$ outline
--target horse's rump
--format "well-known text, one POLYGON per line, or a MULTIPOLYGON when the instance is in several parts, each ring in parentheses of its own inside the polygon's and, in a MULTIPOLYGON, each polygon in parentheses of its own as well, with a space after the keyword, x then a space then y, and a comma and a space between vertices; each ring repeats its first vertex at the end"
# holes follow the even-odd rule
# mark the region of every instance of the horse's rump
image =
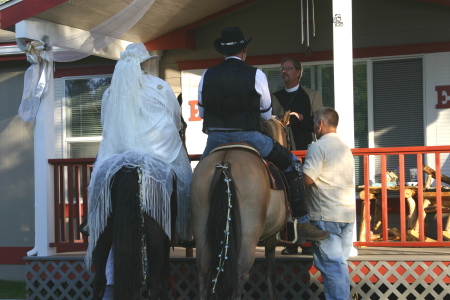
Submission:
MULTIPOLYGON (((240 299, 244 284, 255 259, 255 251, 259 240, 265 240, 266 256, 269 262, 267 269, 269 297, 273 298, 274 292, 274 254, 276 243, 276 235, 282 228, 286 222, 287 212, 286 194, 284 190, 271 189, 269 179, 269 173, 260 157, 247 151, 232 149, 228 146, 226 150, 212 152, 201 160, 196 167, 192 178, 191 193, 193 231, 197 249, 196 259, 199 285, 200 289, 200 299, 240 299)), ((284 123, 272 117, 266 124, 264 132, 282 145, 287 146, 288 141, 284 123)), ((286 114, 285 121, 290 117, 286 114)))
POLYGON ((133 151, 129 151, 122 154, 113 156, 105 160, 96 162, 89 186, 89 209, 88 222, 90 234, 88 250, 86 254, 85 264, 88 268, 91 264, 91 256, 100 235, 103 231, 107 223, 108 218, 112 211, 111 198, 111 187, 113 183, 115 174, 123 167, 134 169, 136 168, 139 173, 139 194, 142 207, 142 211, 148 214, 157 221, 169 237, 171 237, 171 223, 170 212, 171 214, 170 200, 173 189, 173 174, 169 164, 147 153, 133 151))
POLYGON ((193 229, 197 247, 197 257, 201 259, 199 272, 204 273, 200 285, 207 295, 203 295, 210 300, 214 289, 219 298, 227 299, 233 297, 234 293, 238 290, 243 278, 253 263, 255 248, 261 236, 273 235, 282 228, 285 217, 284 191, 271 190, 267 171, 261 159, 252 153, 238 150, 226 150, 218 152, 214 152, 202 159, 195 169, 191 188, 192 196, 193 229))
MULTIPOLYGON (((267 160, 261 159, 263 161, 269 176, 270 182, 270 188, 277 190, 285 190, 288 195, 287 183, 285 178, 281 171, 271 162, 267 160)), ((255 155, 260 159, 260 154, 255 148, 248 144, 244 143, 228 143, 215 147, 210 153, 221 151, 238 150, 247 152, 255 155)), ((289 197, 286 197, 286 201, 288 201, 289 197)))

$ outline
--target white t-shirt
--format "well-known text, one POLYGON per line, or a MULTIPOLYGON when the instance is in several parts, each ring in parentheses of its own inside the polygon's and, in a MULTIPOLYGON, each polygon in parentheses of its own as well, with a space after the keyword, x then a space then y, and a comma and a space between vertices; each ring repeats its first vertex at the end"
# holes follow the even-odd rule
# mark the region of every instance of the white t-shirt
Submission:
POLYGON ((308 175, 314 182, 308 189, 307 205, 311 220, 318 220, 347 223, 351 223, 355 221, 356 215, 356 203, 354 177, 354 159, 350 149, 340 138, 337 133, 330 133, 323 136, 308 148, 303 170, 304 174, 308 175))

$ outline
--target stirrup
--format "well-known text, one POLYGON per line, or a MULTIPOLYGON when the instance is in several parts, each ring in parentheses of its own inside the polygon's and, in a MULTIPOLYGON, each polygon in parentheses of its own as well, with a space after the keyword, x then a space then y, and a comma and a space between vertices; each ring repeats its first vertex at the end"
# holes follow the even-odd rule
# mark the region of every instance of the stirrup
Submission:
POLYGON ((294 220, 293 218, 294 234, 294 240, 290 243, 295 244, 297 242, 298 238, 298 232, 297 228, 298 220, 296 217, 294 220))

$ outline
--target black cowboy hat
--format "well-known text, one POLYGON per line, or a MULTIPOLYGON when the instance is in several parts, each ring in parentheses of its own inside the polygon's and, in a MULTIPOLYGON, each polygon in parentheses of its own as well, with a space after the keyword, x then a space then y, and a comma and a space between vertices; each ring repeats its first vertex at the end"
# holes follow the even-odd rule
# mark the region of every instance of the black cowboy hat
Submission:
POLYGON ((214 42, 214 46, 217 52, 224 54, 236 54, 244 48, 249 44, 252 38, 251 37, 246 41, 242 32, 239 27, 229 27, 222 30, 221 34, 221 38, 216 39, 214 42))

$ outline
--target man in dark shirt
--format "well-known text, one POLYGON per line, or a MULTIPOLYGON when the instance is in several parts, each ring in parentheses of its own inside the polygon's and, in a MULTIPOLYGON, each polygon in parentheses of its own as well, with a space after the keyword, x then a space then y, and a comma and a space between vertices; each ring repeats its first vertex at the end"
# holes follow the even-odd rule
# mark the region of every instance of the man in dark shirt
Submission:
MULTIPOLYGON (((272 100, 273 114, 280 116, 284 115, 285 111, 290 111, 289 127, 289 132, 291 140, 291 150, 307 150, 308 147, 315 139, 313 119, 315 111, 322 108, 322 97, 319 91, 314 90, 300 86, 299 83, 303 73, 303 68, 301 64, 298 60, 291 58, 286 58, 281 61, 280 74, 286 88, 276 91, 272 100)), ((288 246, 282 250, 281 254, 298 254, 298 246, 288 246)), ((294 238, 293 228, 287 225, 288 240, 294 238)), ((307 254, 310 252, 310 248, 303 247, 302 253, 307 254)))
POLYGON ((286 58, 281 62, 280 75, 286 87, 274 93, 275 99, 272 100, 273 114, 278 115, 283 115, 288 109, 291 113, 290 122, 290 128, 292 132, 293 141, 291 150, 307 150, 308 146, 315 140, 314 134, 313 121, 314 112, 323 107, 322 101, 322 97, 319 91, 314 90, 300 86, 299 82, 303 73, 303 68, 300 62, 291 58, 286 58))

